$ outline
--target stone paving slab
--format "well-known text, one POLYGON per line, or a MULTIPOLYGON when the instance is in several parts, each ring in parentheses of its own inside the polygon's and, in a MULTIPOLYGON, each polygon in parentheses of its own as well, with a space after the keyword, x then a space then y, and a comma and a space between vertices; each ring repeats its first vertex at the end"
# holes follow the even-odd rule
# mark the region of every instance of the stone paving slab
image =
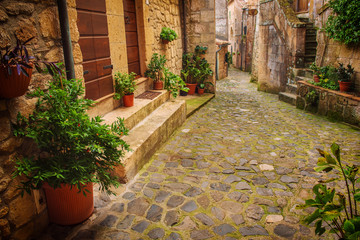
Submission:
MULTIPOLYGON (((313 170, 318 158, 316 148, 328 148, 333 141, 342 145, 343 159, 357 163, 355 155, 360 153, 360 132, 342 124, 330 122, 324 118, 301 111, 290 105, 279 101, 278 96, 256 91, 256 85, 249 83, 249 75, 232 69, 227 79, 219 81, 217 85, 218 92, 215 98, 188 119, 185 123, 153 157, 150 163, 143 168, 131 182, 127 184, 125 192, 108 203, 106 207, 98 208, 92 218, 68 232, 67 239, 75 240, 84 239, 151 239, 182 240, 221 239, 229 240, 238 239, 317 239, 312 228, 303 225, 300 220, 305 215, 309 214, 309 210, 299 210, 295 207, 309 197, 313 185, 324 176, 313 170)), ((50 232, 41 239, 57 239, 50 232)), ((325 236, 321 239, 333 239, 333 236, 325 236)), ((344 183, 338 181, 337 185, 342 188, 344 183)))

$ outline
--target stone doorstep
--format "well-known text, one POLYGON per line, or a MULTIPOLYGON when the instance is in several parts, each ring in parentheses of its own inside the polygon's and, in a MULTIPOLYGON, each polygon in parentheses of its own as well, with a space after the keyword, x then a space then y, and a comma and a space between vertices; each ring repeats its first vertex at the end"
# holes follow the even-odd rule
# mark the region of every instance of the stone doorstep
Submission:
POLYGON ((151 90, 157 92, 161 92, 161 94, 152 100, 148 99, 134 99, 134 106, 130 107, 121 107, 114 110, 108 113, 104 117, 105 123, 110 124, 115 121, 119 117, 124 118, 124 123, 127 128, 131 129, 149 115, 157 108, 162 104, 169 100, 170 96, 168 90, 151 90))
POLYGON ((294 94, 284 92, 280 92, 279 95, 279 100, 290 104, 295 106, 296 104, 296 97, 298 97, 294 94))
POLYGON ((146 77, 141 77, 137 79, 136 78, 136 83, 137 87, 134 93, 135 97, 150 89, 150 84, 152 81, 146 77))
POLYGON ((297 93, 297 85, 295 84, 287 84, 286 87, 286 92, 291 93, 296 95, 297 93))
POLYGON ((139 123, 130 131, 128 136, 124 136, 124 140, 129 144, 132 151, 126 154, 123 161, 123 166, 119 166, 115 169, 114 174, 119 177, 121 182, 126 182, 134 177, 139 170, 149 161, 152 156, 172 134, 176 128, 182 125, 186 118, 186 104, 184 100, 167 101, 159 107, 143 120, 139 123))

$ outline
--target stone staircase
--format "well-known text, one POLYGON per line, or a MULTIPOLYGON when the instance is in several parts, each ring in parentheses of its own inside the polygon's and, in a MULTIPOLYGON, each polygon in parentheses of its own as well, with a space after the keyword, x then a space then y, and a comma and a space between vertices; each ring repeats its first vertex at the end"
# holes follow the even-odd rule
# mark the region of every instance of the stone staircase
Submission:
POLYGON ((286 102, 293 105, 296 105, 297 87, 297 81, 304 81, 312 79, 312 75, 313 75, 312 71, 308 68, 311 63, 315 62, 316 56, 317 47, 316 34, 316 30, 313 23, 309 22, 309 18, 298 18, 302 21, 306 23, 305 49, 305 59, 304 63, 305 68, 295 68, 291 69, 290 77, 286 86, 285 92, 279 92, 279 100, 286 102))
MULTIPOLYGON (((120 107, 104 115, 105 123, 110 124, 115 121, 119 117, 124 118, 125 126, 130 130, 128 135, 122 138, 130 145, 131 151, 126 154, 123 160, 123 165, 116 168, 114 174, 119 177, 120 182, 124 183, 133 178, 140 169, 149 161, 151 157, 171 135, 175 129, 182 125, 186 118, 186 105, 184 100, 171 100, 168 90, 151 90, 160 94, 153 99, 144 99, 135 97, 134 107, 120 107)), ((134 93, 136 97, 145 91, 149 91, 149 86, 149 82, 143 79, 138 79, 138 91, 134 93)))

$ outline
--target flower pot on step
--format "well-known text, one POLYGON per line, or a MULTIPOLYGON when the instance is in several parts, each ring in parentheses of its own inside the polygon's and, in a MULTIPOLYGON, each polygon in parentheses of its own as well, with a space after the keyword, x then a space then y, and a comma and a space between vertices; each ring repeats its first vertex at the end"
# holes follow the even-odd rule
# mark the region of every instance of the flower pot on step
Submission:
POLYGON ((313 78, 314 82, 320 82, 320 79, 318 75, 313 75, 313 78))
POLYGON ((8 99, 18 97, 24 95, 28 88, 30 82, 33 69, 31 68, 25 68, 26 73, 27 71, 28 76, 21 72, 18 76, 17 68, 15 65, 11 66, 11 70, 12 74, 10 76, 6 67, 0 66, 0 98, 4 98, 8 99))
POLYGON ((352 82, 345 82, 339 81, 339 85, 341 93, 342 92, 348 92, 350 91, 351 83, 352 82))
POLYGON ((186 83, 186 87, 189 88, 188 95, 192 95, 196 93, 195 92, 197 84, 194 84, 186 83))
POLYGON ((126 95, 123 96, 123 103, 125 107, 130 107, 134 105, 134 93, 126 95))
POLYGON ((198 89, 198 94, 201 95, 203 94, 205 89, 203 88, 198 88, 197 91, 198 89))
POLYGON ((163 81, 154 81, 153 88, 155 90, 162 90, 163 88, 163 81))
POLYGON ((67 184, 61 184, 61 187, 55 189, 48 184, 44 182, 43 187, 46 197, 49 220, 50 222, 62 225, 71 225, 80 223, 84 221, 91 216, 94 208, 93 197, 93 185, 91 182, 86 184, 85 189, 90 192, 86 192, 86 197, 81 191, 80 193, 76 186, 71 186, 67 184))

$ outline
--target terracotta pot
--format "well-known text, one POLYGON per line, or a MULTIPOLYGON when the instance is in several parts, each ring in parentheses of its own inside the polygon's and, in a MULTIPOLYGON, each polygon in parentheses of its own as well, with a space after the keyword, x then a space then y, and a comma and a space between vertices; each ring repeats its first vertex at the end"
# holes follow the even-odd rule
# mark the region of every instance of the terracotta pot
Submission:
POLYGON ((189 88, 188 95, 192 95, 196 93, 195 92, 197 84, 194 84, 186 83, 186 87, 188 87, 189 88))
POLYGON ((163 81, 154 81, 153 88, 155 90, 162 90, 163 88, 163 81))
POLYGON ((320 82, 320 79, 318 75, 313 75, 313 78, 314 82, 320 82))
POLYGON ((162 43, 164 44, 168 44, 169 42, 169 40, 166 40, 162 39, 162 43))
POLYGON ((343 82, 339 81, 339 85, 341 93, 342 92, 349 92, 351 86, 351 82, 343 82))
POLYGON ((202 95, 203 94, 205 89, 201 88, 198 87, 197 90, 199 95, 202 95))
POLYGON ((7 68, 0 66, 0 97, 3 98, 8 98, 6 99, 17 97, 24 95, 28 88, 30 82, 33 69, 31 68, 32 69, 25 68, 26 71, 29 76, 29 77, 25 76, 22 72, 18 75, 16 66, 14 65, 15 66, 11 66, 12 74, 9 76, 7 68))
POLYGON ((84 221, 91 216, 94 208, 93 197, 93 185, 91 182, 86 184, 85 188, 90 192, 86 192, 86 197, 81 191, 80 194, 76 186, 69 187, 71 186, 67 184, 61 184, 61 187, 54 189, 44 182, 43 188, 45 192, 46 196, 47 205, 49 220, 50 222, 62 225, 71 225, 80 223, 84 221))
POLYGON ((130 107, 134 105, 134 94, 132 93, 133 94, 125 95, 123 97, 123 102, 125 107, 130 107))

